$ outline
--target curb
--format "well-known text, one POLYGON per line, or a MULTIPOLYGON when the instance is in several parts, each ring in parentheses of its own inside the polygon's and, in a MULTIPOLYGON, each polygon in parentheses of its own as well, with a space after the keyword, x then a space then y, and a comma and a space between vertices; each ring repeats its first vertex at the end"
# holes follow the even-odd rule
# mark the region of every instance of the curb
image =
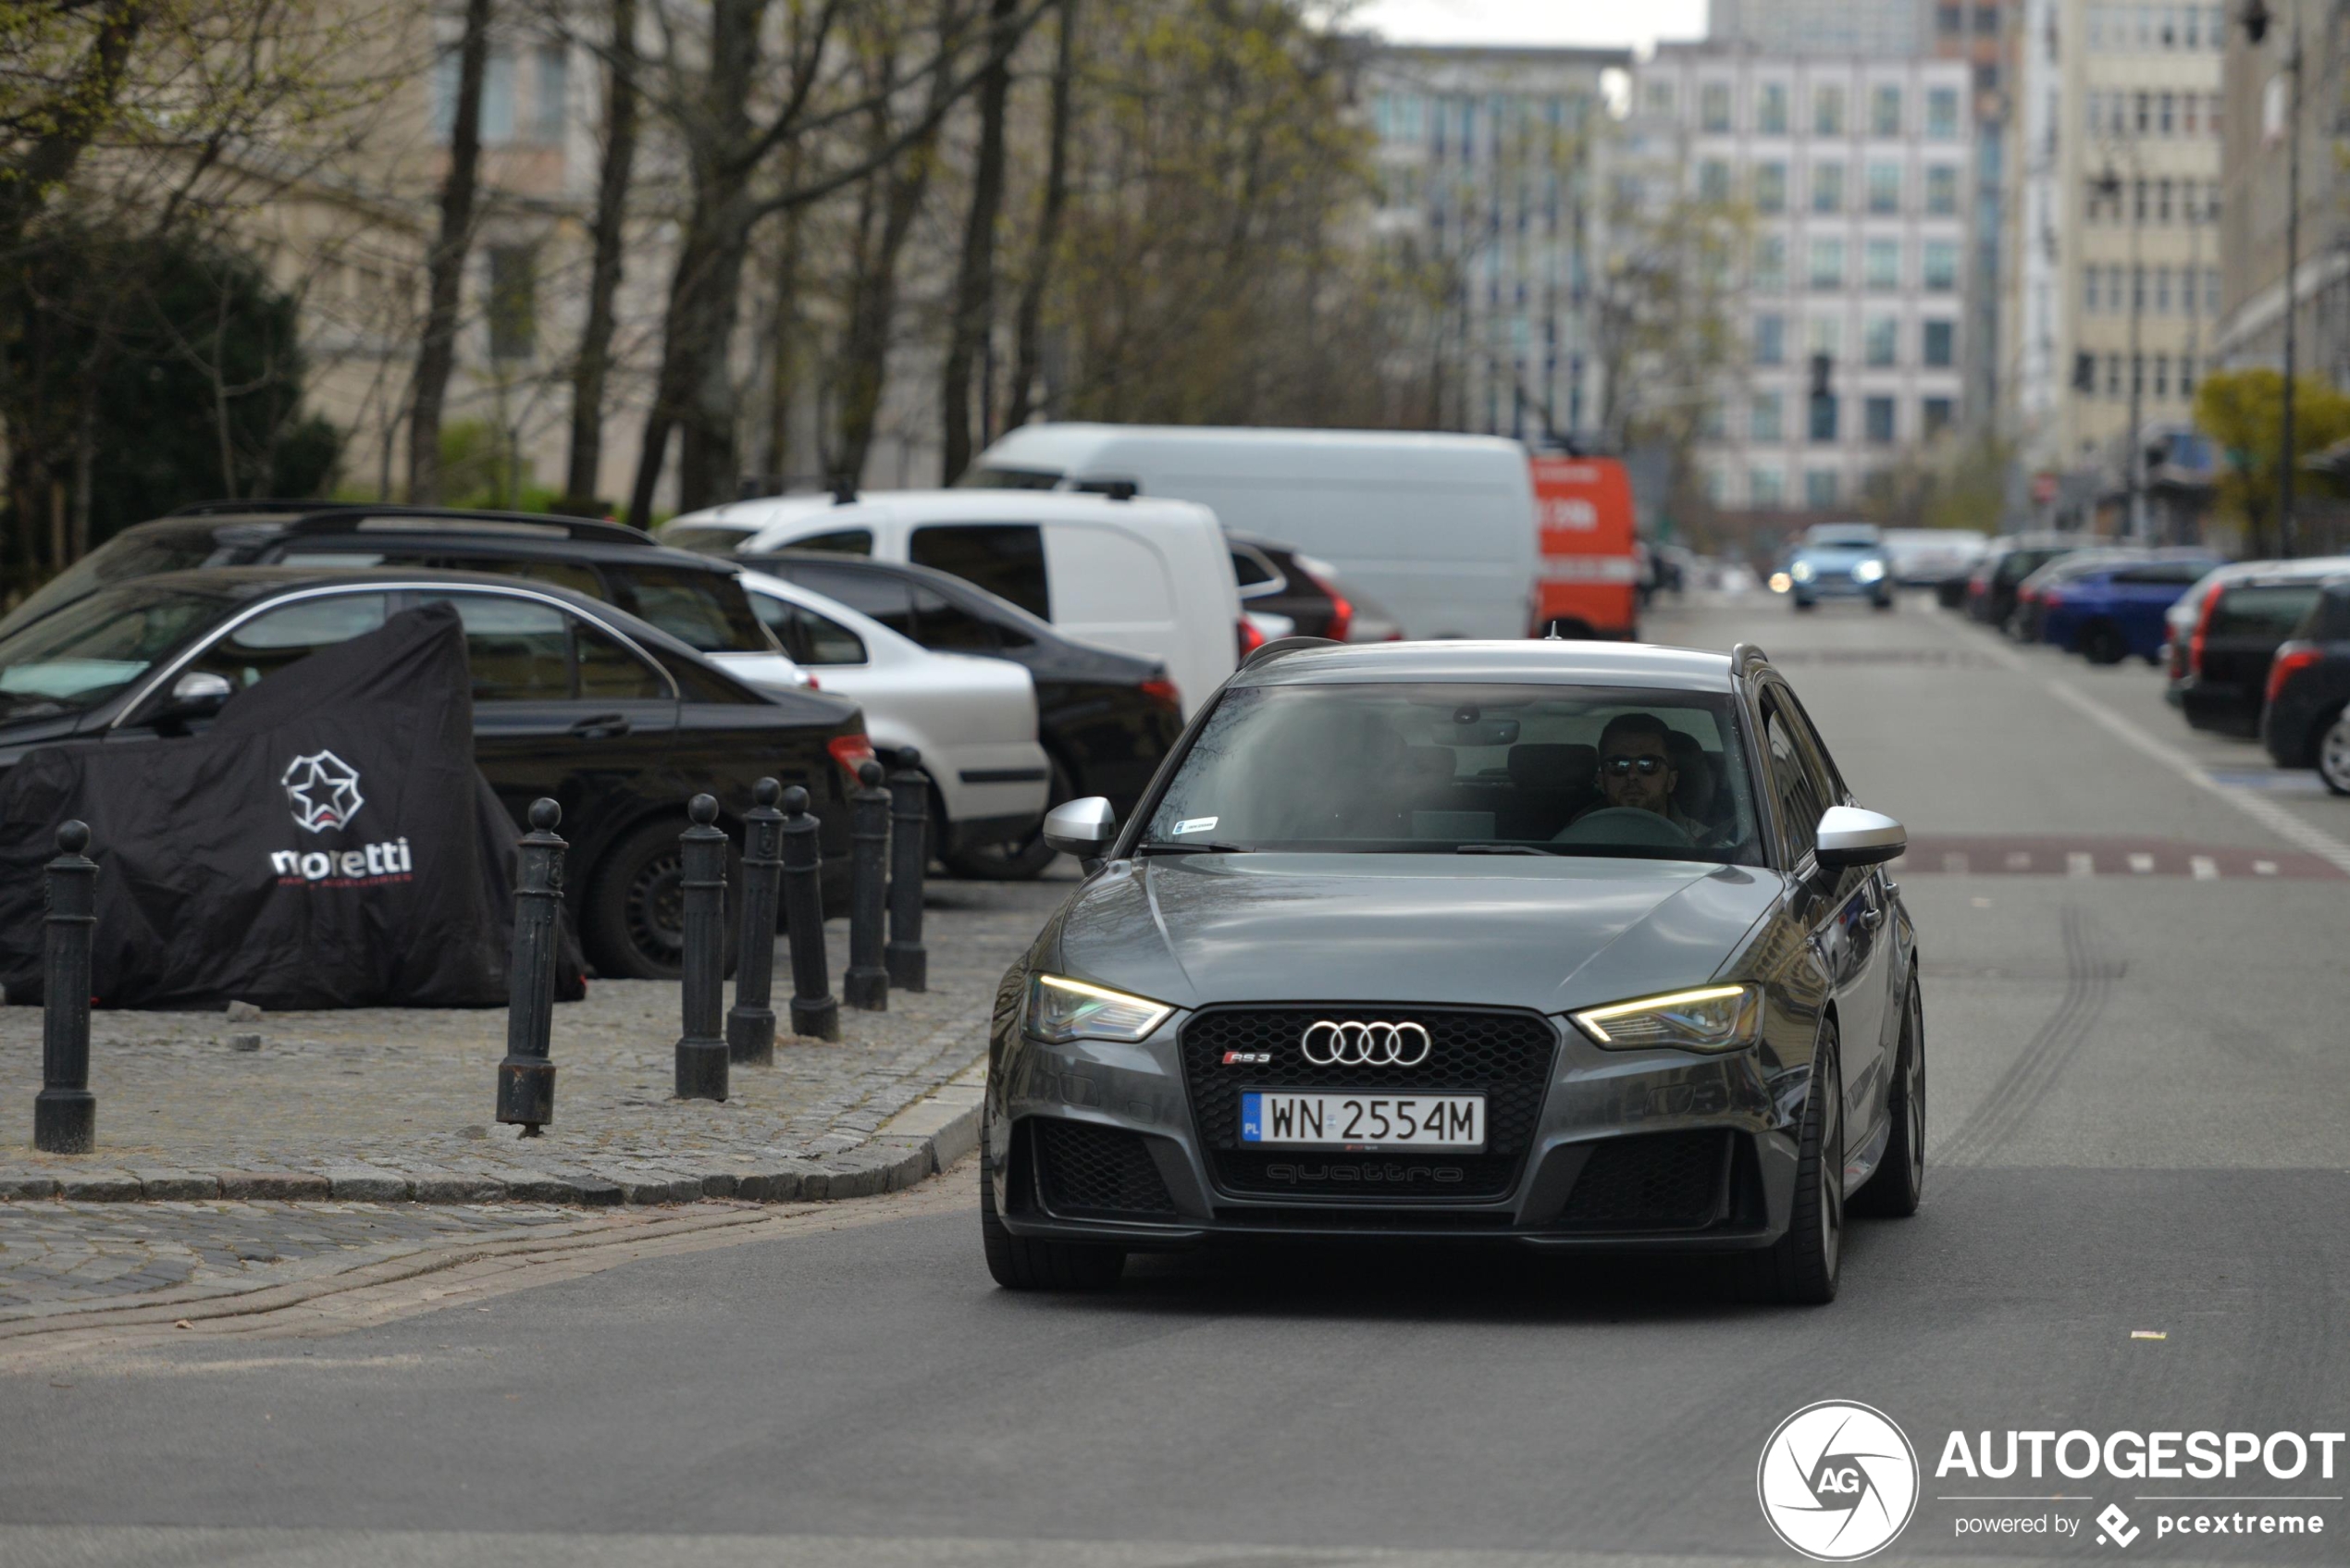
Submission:
POLYGON ((199 1172, 161 1169, 90 1168, 60 1175, 0 1169, 0 1201, 128 1202, 232 1200, 393 1202, 470 1204, 509 1202, 591 1207, 668 1204, 715 1199, 764 1203, 814 1202, 865 1197, 911 1187, 942 1171, 978 1147, 983 1062, 953 1078, 884 1123, 860 1146, 817 1159, 789 1159, 765 1170, 698 1171, 646 1166, 496 1175, 424 1167, 408 1173, 375 1167, 199 1172))

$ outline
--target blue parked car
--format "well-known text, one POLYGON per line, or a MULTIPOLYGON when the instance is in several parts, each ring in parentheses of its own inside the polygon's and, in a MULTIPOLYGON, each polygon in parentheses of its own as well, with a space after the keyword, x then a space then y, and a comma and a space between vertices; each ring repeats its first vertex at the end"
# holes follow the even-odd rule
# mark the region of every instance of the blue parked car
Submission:
POLYGON ((2168 634, 2165 612, 2201 577, 2224 562, 2209 551, 2178 549, 2125 559, 2097 561, 2039 585, 2034 606, 2038 618, 2038 640, 2081 654, 2096 664, 2114 664, 2132 655, 2158 664, 2168 634))
POLYGON ((1878 610, 1893 609, 1895 586, 1879 528, 1868 524, 1824 524, 1812 526, 1796 544, 1785 567, 1790 596, 1797 611, 1812 611, 1822 598, 1865 598, 1878 610))

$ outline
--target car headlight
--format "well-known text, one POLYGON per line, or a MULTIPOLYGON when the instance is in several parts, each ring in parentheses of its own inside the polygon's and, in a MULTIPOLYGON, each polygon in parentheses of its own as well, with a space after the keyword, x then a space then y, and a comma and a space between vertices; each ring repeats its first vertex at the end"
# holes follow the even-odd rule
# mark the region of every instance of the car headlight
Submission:
POLYGON ((1132 1043, 1144 1040, 1177 1010, 1151 1000, 1056 975, 1039 974, 1032 977, 1023 1023, 1028 1033, 1058 1044, 1085 1038, 1132 1043))
POLYGON ((1790 571, 1790 575, 1795 582, 1805 583, 1812 581, 1816 574, 1814 567, 1807 561, 1800 561, 1794 563, 1790 571))
POLYGON ((1875 559, 1867 559, 1857 563, 1852 569, 1851 575, 1855 581, 1865 584, 1876 582, 1886 576, 1886 567, 1883 562, 1875 559))
POLYGON ((1773 573, 1768 579, 1768 586, 1773 593, 1787 593, 1791 586, 1790 574, 1783 570, 1773 573))
POLYGON ((1728 1051, 1750 1045, 1759 1038, 1762 1015, 1762 987, 1751 983, 1703 987, 1640 998, 1570 1013, 1570 1018, 1596 1044, 1612 1049, 1675 1048, 1708 1052, 1728 1051))

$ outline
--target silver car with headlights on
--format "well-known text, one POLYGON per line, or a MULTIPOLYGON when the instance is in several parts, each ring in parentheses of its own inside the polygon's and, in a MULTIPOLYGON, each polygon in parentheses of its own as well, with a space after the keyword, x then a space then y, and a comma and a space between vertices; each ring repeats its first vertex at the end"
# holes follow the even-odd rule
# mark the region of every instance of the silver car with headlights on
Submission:
POLYGON ((1008 1288, 1099 1288, 1118 1278, 1126 1254, 1246 1237, 1487 1239, 1544 1248, 1721 1252, 1741 1295, 1809 1303, 1833 1299, 1848 1213, 1912 1214, 1923 1186, 1924 1057, 1913 927, 1886 868, 1906 847, 1901 826, 1855 802, 1792 689, 1758 648, 1727 654, 1557 641, 1349 646, 1296 638, 1262 649, 1201 710, 1129 823, 1095 799, 1058 807, 1045 831, 1087 873, 998 990, 984 1102, 982 1218, 988 1266, 1008 1288))

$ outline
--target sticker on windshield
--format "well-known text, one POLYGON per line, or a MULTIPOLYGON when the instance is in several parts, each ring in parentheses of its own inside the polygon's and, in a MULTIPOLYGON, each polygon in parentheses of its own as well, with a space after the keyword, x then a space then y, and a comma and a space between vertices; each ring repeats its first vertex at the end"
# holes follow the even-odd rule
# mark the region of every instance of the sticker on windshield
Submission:
POLYGON ((1172 832, 1176 835, 1213 831, 1219 820, 1217 816, 1179 821, 1174 826, 1172 832))

